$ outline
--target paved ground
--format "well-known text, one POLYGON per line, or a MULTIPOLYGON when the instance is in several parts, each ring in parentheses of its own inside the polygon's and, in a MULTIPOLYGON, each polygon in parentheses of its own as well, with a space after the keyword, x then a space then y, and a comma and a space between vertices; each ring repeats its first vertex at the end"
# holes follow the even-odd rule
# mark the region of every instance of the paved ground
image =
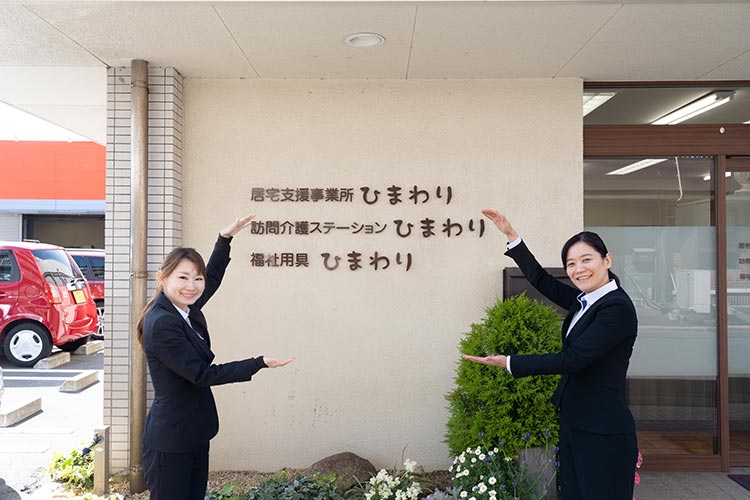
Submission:
MULTIPOLYGON (((42 412, 11 427, 0 429, 0 500, 29 499, 48 479, 42 474, 54 451, 66 453, 91 441, 94 428, 102 425, 103 375, 103 352, 87 356, 73 356, 71 363, 49 370, 19 369, 8 364, 4 357, 0 356, 0 365, 3 369, 6 388, 3 398, 3 405, 34 396, 42 398, 42 412), (89 369, 100 370, 100 382, 78 393, 73 394, 58 392, 63 379, 89 369)), ((56 498, 47 491, 43 496, 34 496, 38 500, 56 498)))
MULTIPOLYGON (((641 484, 635 487, 635 499, 640 500, 745 500, 750 499, 750 491, 746 490, 734 481, 730 479, 723 473, 691 473, 683 472, 677 473, 673 472, 667 473, 643 472, 641 476, 641 484)), ((750 468, 736 468, 731 472, 738 474, 750 474, 750 468)))

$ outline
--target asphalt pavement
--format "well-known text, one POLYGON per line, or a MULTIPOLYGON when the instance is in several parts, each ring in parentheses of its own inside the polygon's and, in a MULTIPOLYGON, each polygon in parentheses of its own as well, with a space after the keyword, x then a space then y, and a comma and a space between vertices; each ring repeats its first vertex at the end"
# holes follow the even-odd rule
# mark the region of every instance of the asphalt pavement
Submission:
POLYGON ((10 427, 0 429, 0 500, 50 499, 55 497, 49 493, 55 488, 44 472, 54 452, 68 453, 75 448, 81 448, 91 443, 95 429, 103 424, 103 350, 90 355, 73 355, 70 362, 54 369, 43 370, 15 367, 0 355, 6 389, 1 402, 3 409, 14 402, 41 397, 43 411, 10 427), (88 370, 99 370, 99 382, 77 393, 63 393, 58 390, 64 380, 88 370))

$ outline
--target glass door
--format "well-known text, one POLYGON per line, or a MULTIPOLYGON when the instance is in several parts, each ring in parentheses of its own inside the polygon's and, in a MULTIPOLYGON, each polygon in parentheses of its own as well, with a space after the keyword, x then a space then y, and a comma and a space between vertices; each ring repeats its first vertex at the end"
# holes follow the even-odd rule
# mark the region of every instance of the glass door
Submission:
POLYGON ((717 377, 718 342, 716 296, 717 246, 713 181, 710 174, 716 168, 713 156, 638 156, 640 157, 584 158, 584 227, 601 235, 613 257, 613 270, 620 277, 622 286, 634 301, 639 321, 639 331, 628 373, 628 396, 630 408, 636 420, 640 451, 651 460, 658 455, 693 461, 698 457, 719 457, 717 377))
POLYGON ((726 194, 727 285, 728 372, 729 376, 729 441, 732 454, 732 465, 750 465, 750 165, 743 166, 741 161, 733 162, 729 159, 727 163, 726 194))

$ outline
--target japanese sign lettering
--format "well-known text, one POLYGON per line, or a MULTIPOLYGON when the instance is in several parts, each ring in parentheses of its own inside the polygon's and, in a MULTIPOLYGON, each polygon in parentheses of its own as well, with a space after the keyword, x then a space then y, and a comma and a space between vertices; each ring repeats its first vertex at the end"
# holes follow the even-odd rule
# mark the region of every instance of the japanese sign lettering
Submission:
MULTIPOLYGON (((351 220, 344 215, 338 220, 252 220, 250 230, 252 234, 284 238, 295 237, 322 237, 338 235, 356 235, 377 237, 392 236, 404 241, 412 241, 428 239, 448 239, 472 237, 483 238, 486 228, 484 218, 430 217, 392 217, 376 220, 351 220)), ((334 187, 252 187, 250 201, 266 203, 347 204, 379 205, 396 207, 449 206, 454 198, 453 186, 421 186, 417 185, 401 186, 393 184, 385 186, 334 187)), ((258 268, 309 268, 312 263, 318 263, 329 271, 346 270, 354 272, 367 269, 379 271, 400 269, 407 273, 414 266, 414 256, 410 251, 349 250, 344 252, 325 251, 318 254, 310 254, 306 252, 253 252, 250 256, 250 266, 258 268)))

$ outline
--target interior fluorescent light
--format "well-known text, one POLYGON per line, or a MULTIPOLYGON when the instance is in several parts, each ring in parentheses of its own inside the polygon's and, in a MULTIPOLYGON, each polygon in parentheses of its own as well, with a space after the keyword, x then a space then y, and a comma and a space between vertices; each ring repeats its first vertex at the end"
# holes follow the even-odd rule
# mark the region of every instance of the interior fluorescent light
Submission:
POLYGON ((651 123, 657 125, 671 125, 680 123, 726 103, 733 99, 735 91, 723 91, 721 92, 715 92, 707 95, 670 113, 651 123))
POLYGON ((662 162, 667 161, 667 159, 646 159, 630 164, 615 170, 607 173, 606 175, 625 175, 648 167, 662 162))
POLYGON ((613 97, 618 93, 616 92, 585 92, 583 95, 583 116, 585 116, 593 111, 597 108, 602 105, 613 97))
MULTIPOLYGON (((704 182, 705 181, 707 181, 711 179, 711 175, 709 174, 708 174, 703 177, 704 182)), ((725 172, 725 177, 727 177, 727 178, 731 176, 731 172, 725 172)))

